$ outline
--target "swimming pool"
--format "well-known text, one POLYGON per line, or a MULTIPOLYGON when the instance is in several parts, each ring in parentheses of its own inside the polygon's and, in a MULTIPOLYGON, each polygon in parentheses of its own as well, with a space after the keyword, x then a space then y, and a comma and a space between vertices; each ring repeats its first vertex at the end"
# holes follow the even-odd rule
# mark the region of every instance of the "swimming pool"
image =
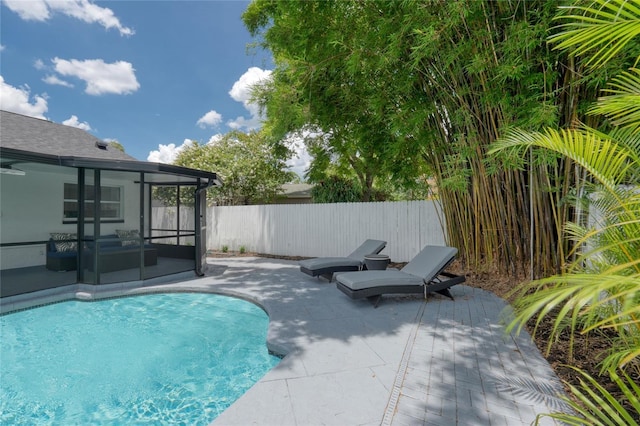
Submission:
POLYGON ((244 300, 211 294, 170 293, 147 295, 90 302, 68 301, 0 316, 0 424, 208 424, 278 363, 280 359, 269 354, 265 345, 268 317, 262 309, 244 300))

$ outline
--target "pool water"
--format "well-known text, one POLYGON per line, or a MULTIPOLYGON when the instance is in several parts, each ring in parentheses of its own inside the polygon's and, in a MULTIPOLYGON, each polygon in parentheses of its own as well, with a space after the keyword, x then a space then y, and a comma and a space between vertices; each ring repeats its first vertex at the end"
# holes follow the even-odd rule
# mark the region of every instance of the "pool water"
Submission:
POLYGON ((279 362, 279 358, 269 354, 265 344, 268 318, 264 311, 252 303, 234 298, 208 294, 171 293, 148 295, 91 302, 69 301, 0 316, 0 424, 173 424, 206 425, 212 421, 279 362))

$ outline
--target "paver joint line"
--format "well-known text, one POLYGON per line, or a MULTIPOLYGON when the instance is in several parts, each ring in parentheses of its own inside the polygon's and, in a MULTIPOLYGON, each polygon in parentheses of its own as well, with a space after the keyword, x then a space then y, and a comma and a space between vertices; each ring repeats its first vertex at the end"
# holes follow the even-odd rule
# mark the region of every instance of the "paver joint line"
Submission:
POLYGON ((399 397, 403 384, 414 344, 427 301, 425 300, 420 307, 403 353, 402 359, 397 372, 393 385, 392 390, 381 425, 387 426, 392 424, 393 418, 395 414, 399 397))

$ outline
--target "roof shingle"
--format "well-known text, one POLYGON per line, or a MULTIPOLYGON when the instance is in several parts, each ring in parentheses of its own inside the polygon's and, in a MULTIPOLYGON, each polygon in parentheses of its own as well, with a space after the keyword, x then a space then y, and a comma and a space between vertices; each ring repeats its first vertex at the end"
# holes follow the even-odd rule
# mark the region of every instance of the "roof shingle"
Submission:
POLYGON ((129 155, 107 144, 106 149, 100 149, 99 145, 105 146, 104 142, 84 130, 37 118, 0 110, 0 146, 8 148, 42 154, 61 156, 69 156, 107 160, 116 160, 139 161, 129 155))

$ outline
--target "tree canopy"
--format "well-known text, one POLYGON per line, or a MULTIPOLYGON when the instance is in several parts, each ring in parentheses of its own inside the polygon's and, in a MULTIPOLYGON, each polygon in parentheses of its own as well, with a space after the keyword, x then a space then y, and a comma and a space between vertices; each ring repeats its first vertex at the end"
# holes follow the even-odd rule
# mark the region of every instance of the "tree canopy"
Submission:
POLYGON ((390 117, 394 110, 405 108, 407 99, 397 92, 398 82, 410 81, 411 70, 406 66, 406 57, 386 54, 386 39, 394 22, 381 22, 392 17, 383 10, 393 7, 391 2, 382 6, 380 11, 373 2, 286 2, 256 1, 249 5, 242 18, 253 35, 262 35, 264 46, 272 51, 276 65, 271 82, 262 87, 257 96, 267 113, 267 126, 275 140, 281 140, 285 134, 310 125, 323 131, 323 137, 308 140, 307 146, 314 159, 308 177, 310 181, 319 182, 327 179, 326 165, 330 163, 342 176, 356 178, 363 190, 363 201, 371 199, 376 180, 393 176, 409 185, 419 176, 427 173, 426 164, 420 160, 420 147, 413 136, 405 131, 398 131, 390 117))
MULTIPOLYGON (((569 412, 551 413, 551 417, 567 424, 614 424, 637 425, 640 418, 640 204, 640 119, 638 112, 640 101, 640 74, 636 68, 618 69, 595 104, 589 108, 589 114, 606 116, 608 120, 604 130, 583 125, 567 129, 548 128, 542 131, 510 130, 505 137, 494 144, 493 152, 509 152, 526 158, 528 151, 535 149, 553 152, 575 162, 577 175, 575 196, 571 199, 577 207, 586 206, 589 210, 589 221, 584 221, 579 215, 575 221, 566 224, 567 234, 575 243, 575 257, 562 274, 531 282, 519 289, 514 305, 515 320, 508 327, 521 329, 527 324, 535 323, 534 333, 547 317, 553 324, 545 338, 548 342, 548 351, 564 335, 570 335, 568 355, 572 355, 574 334, 608 336, 606 355, 597 357, 602 372, 608 373, 612 383, 618 386, 616 393, 610 385, 603 385, 578 367, 573 368, 581 374, 579 386, 569 386, 574 398, 564 398, 573 410, 569 412)), ((556 47, 584 60, 587 73, 592 73, 618 59, 619 55, 635 57, 635 63, 640 59, 637 39, 640 34, 640 10, 638 1, 612 0, 596 0, 587 5, 580 3, 566 9, 560 20, 560 31, 549 39, 556 47)))
POLYGON ((122 144, 115 140, 111 140, 107 143, 111 146, 116 149, 120 150, 121 152, 125 152, 125 150, 122 144))
POLYGON ((306 125, 316 126, 329 136, 309 145, 313 158, 312 171, 320 176, 330 166, 343 177, 356 176, 368 199, 377 181, 390 181, 422 186, 428 177, 434 177, 445 217, 450 244, 461 249, 462 257, 476 266, 497 267, 506 272, 526 267, 531 260, 541 275, 560 267, 570 250, 562 229, 575 212, 570 203, 562 203, 571 193, 575 176, 574 161, 545 151, 532 151, 532 162, 526 167, 526 159, 505 156, 499 160, 486 154, 491 143, 513 125, 536 131, 548 126, 571 127, 582 121, 597 127, 603 119, 585 114, 611 70, 634 59, 625 51, 606 66, 584 75, 581 60, 549 47, 546 40, 556 27, 557 0, 533 0, 521 2, 463 0, 343 1, 254 0, 242 15, 246 26, 273 54, 276 67, 271 81, 256 92, 256 97, 267 111, 267 128, 273 141, 306 125))
POLYGON ((223 186, 219 188, 211 188, 208 197, 209 202, 219 205, 228 205, 266 203, 272 202, 281 190, 281 186, 296 179, 295 173, 287 170, 286 163, 287 153, 276 150, 267 143, 261 133, 255 131, 248 133, 237 131, 231 131, 216 142, 205 144, 193 143, 180 153, 174 162, 175 165, 213 171, 219 174, 223 181, 223 186))

